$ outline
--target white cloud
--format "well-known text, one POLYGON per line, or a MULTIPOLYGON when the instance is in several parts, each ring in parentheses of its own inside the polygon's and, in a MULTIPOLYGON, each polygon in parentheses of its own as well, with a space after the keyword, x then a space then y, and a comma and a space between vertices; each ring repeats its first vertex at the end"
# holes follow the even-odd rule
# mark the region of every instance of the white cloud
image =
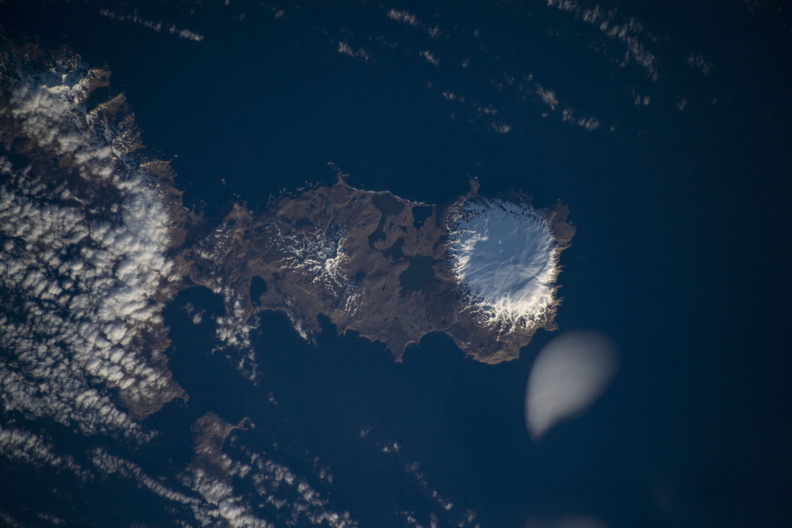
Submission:
POLYGON ((365 61, 369 61, 369 56, 366 51, 362 48, 358 48, 357 50, 353 50, 351 46, 347 42, 340 41, 338 45, 338 52, 345 55, 356 58, 360 58, 365 61))
POLYGON ((160 296, 172 285, 172 264, 164 255, 169 246, 170 219, 155 179, 141 167, 134 142, 129 142, 129 122, 122 133, 102 106, 87 114, 84 103, 101 71, 84 68, 73 56, 65 56, 53 63, 49 72, 20 73, 9 86, 9 108, 2 117, 4 128, 28 138, 26 149, 31 165, 18 167, 0 156, 0 236, 4 250, 0 268, 0 339, 7 351, 0 359, 0 401, 8 412, 19 412, 30 418, 48 417, 86 433, 120 434, 142 441, 149 437, 118 404, 110 389, 118 388, 124 405, 145 414, 182 393, 160 362, 165 332, 160 313, 164 302, 160 296), (47 170, 34 160, 35 155, 58 160, 65 174, 49 185, 47 170))
POLYGON ((552 90, 546 89, 541 86, 542 85, 537 85, 536 92, 539 96, 541 101, 546 105, 552 110, 555 111, 558 105, 558 101, 556 93, 552 90))
POLYGON ((5 511, 0 510, 0 520, 4 523, 11 528, 22 528, 26 526, 24 525, 9 515, 4 512, 5 511))
POLYGON ((176 35, 182 38, 199 42, 203 40, 204 36, 198 33, 185 28, 179 28, 173 25, 169 25, 168 28, 169 33, 176 35))
POLYGON ((600 125, 599 120, 593 117, 581 118, 576 117, 573 111, 569 108, 565 108, 562 112, 562 120, 565 122, 577 125, 588 131, 596 130, 600 125))
POLYGON ((648 95, 642 96, 634 91, 632 92, 633 98, 633 102, 635 106, 649 106, 651 102, 651 97, 648 95))
POLYGON ((687 61, 688 65, 692 68, 699 71, 705 75, 708 75, 712 69, 713 63, 705 58, 703 54, 697 53, 699 54, 692 54, 688 56, 687 61))
MULTIPOLYGON (((600 125, 599 120, 593 117, 581 118, 575 116, 575 112, 570 107, 566 107, 561 110, 561 117, 564 122, 577 125, 589 131, 596 130, 600 125)), ((536 93, 540 99, 551 111, 555 112, 559 107, 559 101, 556 91, 545 88, 540 84, 536 83, 536 93)))
POLYGON ((194 505, 193 510, 195 516, 199 521, 203 519, 205 527, 210 519, 219 519, 225 524, 232 527, 272 528, 274 525, 254 515, 251 510, 249 503, 242 497, 236 496, 233 488, 229 481, 215 476, 201 468, 193 468, 184 478, 184 483, 202 497, 202 503, 194 505))
POLYGON ((188 40, 199 42, 203 40, 204 36, 196 32, 184 28, 180 28, 172 24, 168 24, 161 22, 156 22, 142 18, 136 12, 131 15, 118 14, 108 9, 104 8, 99 11, 100 15, 122 22, 130 22, 141 25, 156 32, 160 32, 164 29, 169 33, 188 40))
POLYGON ((181 491, 165 484, 163 479, 153 477, 145 472, 140 466, 128 460, 112 455, 101 449, 97 449, 92 452, 93 464, 105 475, 114 475, 132 479, 154 494, 176 505, 184 506, 203 527, 217 526, 219 521, 222 525, 237 528, 271 528, 276 526, 253 514, 247 498, 235 495, 232 485, 225 479, 219 478, 200 468, 189 469, 182 477, 182 482, 190 491, 181 491))
POLYGON ((495 131, 501 134, 506 134, 510 132, 512 128, 509 124, 501 122, 494 122, 490 125, 495 131))
POLYGON ((103 449, 97 448, 92 451, 91 456, 94 465, 104 476, 113 475, 119 475, 124 477, 133 479, 153 493, 169 501, 180 503, 186 505, 194 506, 200 504, 199 500, 184 493, 170 488, 164 484, 161 479, 157 479, 150 476, 139 466, 125 459, 110 454, 103 449))
MULTIPOLYGON (((197 453, 198 459, 178 477, 182 490, 162 479, 148 474, 137 464, 109 453, 102 449, 96 449, 91 453, 94 466, 104 475, 115 475, 134 480, 154 494, 176 505, 183 505, 199 524, 206 527, 222 525, 237 528, 270 528, 281 525, 298 525, 327 526, 331 528, 356 528, 357 524, 347 512, 336 512, 328 507, 329 502, 303 478, 284 465, 246 451, 244 463, 233 459, 223 452, 197 453), (276 513, 268 512, 273 520, 267 520, 255 511, 262 503, 273 507, 276 513), (254 495, 236 490, 235 482, 241 482, 255 490, 254 495)), ((333 483, 328 468, 318 468, 321 481, 333 483)))
POLYGON ((431 64, 435 66, 439 66, 441 60, 437 56, 430 51, 424 50, 419 53, 419 55, 431 64))
POLYGON ((617 22, 617 12, 614 8, 606 10, 598 6, 589 9, 582 6, 575 0, 546 0, 546 5, 573 14, 575 18, 584 21, 599 30, 606 37, 619 42, 627 49, 622 65, 626 65, 630 61, 642 67, 646 72, 649 78, 656 82, 659 76, 654 54, 647 49, 645 44, 640 37, 644 32, 643 24, 633 18, 617 22))
POLYGON ((387 14, 388 18, 403 25, 415 28, 421 31, 431 38, 436 39, 440 37, 442 33, 441 29, 437 25, 433 26, 427 26, 419 21, 415 14, 404 10, 390 9, 387 14))
POLYGON ((526 523, 525 528, 607 528, 607 524, 595 517, 586 515, 565 515, 555 517, 542 519, 534 518, 529 519, 526 523))
POLYGON ((49 467, 59 471, 67 471, 84 481, 93 479, 93 475, 79 464, 75 460, 71 455, 57 453, 54 446, 48 440, 37 434, 20 429, 0 427, 0 455, 8 459, 38 467, 49 467))

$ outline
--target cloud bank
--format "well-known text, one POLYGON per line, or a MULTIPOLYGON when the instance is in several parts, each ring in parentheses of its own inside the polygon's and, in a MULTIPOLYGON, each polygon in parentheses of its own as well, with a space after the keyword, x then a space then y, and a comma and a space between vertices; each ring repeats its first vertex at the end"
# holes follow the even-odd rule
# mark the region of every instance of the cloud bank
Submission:
POLYGON ((0 339, 4 352, 0 358, 0 402, 7 412, 16 412, 29 419, 47 417, 85 433, 120 435, 142 441, 149 437, 132 417, 148 414, 181 393, 160 357, 166 343, 161 293, 172 284, 172 263, 164 255, 169 246, 169 215, 157 182, 146 169, 143 158, 137 155, 137 132, 124 107, 123 95, 89 110, 85 104, 95 87, 106 85, 109 73, 84 67, 76 57, 65 52, 55 60, 35 67, 9 54, 1 59, 7 71, 17 72, 2 82, 0 124, 4 145, 0 157, 0 243, 0 339), (119 390, 120 401, 111 393, 119 390))

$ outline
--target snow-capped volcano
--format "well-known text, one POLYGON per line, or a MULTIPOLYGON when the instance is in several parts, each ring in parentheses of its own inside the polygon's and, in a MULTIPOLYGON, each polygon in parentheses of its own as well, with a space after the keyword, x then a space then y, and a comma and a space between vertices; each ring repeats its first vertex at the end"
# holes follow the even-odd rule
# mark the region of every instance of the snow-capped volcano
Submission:
POLYGON ((490 325, 523 326, 535 326, 543 324, 554 304, 555 284, 558 272, 558 248, 545 215, 526 204, 520 204, 498 199, 488 200, 477 198, 461 205, 450 228, 449 250, 451 267, 456 274, 462 288, 470 297, 471 308, 478 312, 483 322, 490 325))

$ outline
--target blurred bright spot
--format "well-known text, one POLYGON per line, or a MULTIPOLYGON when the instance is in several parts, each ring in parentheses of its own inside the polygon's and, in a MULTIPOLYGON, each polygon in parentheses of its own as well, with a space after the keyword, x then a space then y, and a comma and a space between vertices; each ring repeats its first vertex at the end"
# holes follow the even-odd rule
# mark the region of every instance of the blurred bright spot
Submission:
POLYGON ((597 518, 589 516, 575 515, 570 515, 541 520, 537 519, 529 519, 526 523, 525 528, 608 528, 604 522, 597 518))
POLYGON ((583 331, 571 331, 556 337, 542 349, 530 373, 527 386, 525 410, 528 430, 535 439, 539 439, 558 423, 581 414, 587 410, 602 394, 615 373, 617 361, 616 349, 611 340, 599 333, 583 331))

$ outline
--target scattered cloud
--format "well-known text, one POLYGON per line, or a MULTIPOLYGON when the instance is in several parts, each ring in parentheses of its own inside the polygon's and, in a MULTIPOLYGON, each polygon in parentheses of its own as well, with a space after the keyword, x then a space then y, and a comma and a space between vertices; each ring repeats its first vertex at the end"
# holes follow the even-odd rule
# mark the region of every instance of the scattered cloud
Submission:
POLYGON ((284 18, 286 14, 284 10, 266 3, 261 3, 261 7, 271 12, 274 19, 280 19, 284 18))
POLYGON ((219 519, 226 525, 231 527, 272 528, 276 525, 260 518, 253 513, 249 502, 244 497, 236 495, 232 484, 226 479, 217 477, 201 468, 190 470, 183 478, 183 482, 201 497, 201 502, 193 505, 193 513, 197 520, 205 526, 211 526, 215 524, 212 520, 219 519))
POLYGON ((537 328, 543 325, 555 302, 555 284, 559 268, 555 239, 543 215, 529 206, 500 200, 465 201, 456 214, 449 230, 448 253, 450 257, 450 266, 465 293, 464 306, 473 311, 481 323, 490 326, 506 325, 524 328, 537 328))
POLYGON ((692 54, 688 56, 687 61, 688 65, 695 70, 699 71, 705 75, 708 75, 712 69, 713 63, 705 58, 702 54, 698 53, 696 54, 692 54))
POLYGON ((541 85, 537 85, 536 92, 542 102, 546 105, 553 111, 557 110, 558 105, 558 101, 556 93, 552 90, 545 89, 541 85))
POLYGON ((11 528, 23 528, 27 525, 24 525, 0 509, 0 519, 3 523, 11 528))
POLYGON ((602 394, 615 373, 617 360, 616 350, 612 342, 604 336, 593 332, 574 331, 559 335, 549 342, 540 352, 531 370, 527 386, 525 412, 528 430, 534 438, 539 439, 555 426, 586 411, 602 394))
POLYGON ((607 528, 607 525, 600 519, 592 516, 584 515, 564 515, 555 517, 539 519, 540 518, 531 518, 526 523, 525 528, 607 528))
MULTIPOLYGON (((299 525, 328 526, 332 528, 357 528, 358 524, 347 511, 336 511, 330 507, 330 502, 316 486, 311 484, 307 478, 299 476, 287 466, 263 455, 245 450, 247 458, 244 463, 236 462, 232 464, 229 471, 234 476, 243 478, 252 483, 257 495, 257 499, 273 507, 285 518, 288 525, 299 525)), ((328 468, 318 466, 315 461, 314 465, 320 482, 332 484, 332 474, 328 468)))
POLYGON ((161 22, 156 22, 142 18, 138 15, 136 11, 132 15, 119 14, 108 9, 104 8, 99 11, 100 15, 122 22, 130 22, 141 25, 154 31, 159 32, 166 31, 166 32, 191 41, 199 42, 203 40, 204 36, 196 32, 184 28, 180 28, 174 25, 161 22))
POLYGON ((573 110, 567 108, 562 111, 562 120, 567 123, 578 125, 588 131, 596 130, 600 125, 599 120, 593 117, 580 118, 575 116, 573 110))
POLYGON ((390 9, 387 14, 387 17, 392 20, 401 24, 418 29, 428 36, 433 39, 439 38, 442 32, 437 25, 429 26, 422 23, 418 20, 415 14, 404 10, 390 9))
POLYGON ((651 102, 651 96, 647 95, 643 96, 637 93, 633 90, 632 94, 634 106, 649 106, 651 102))
POLYGON ((83 481, 91 480, 94 476, 74 460, 70 454, 58 454, 53 444, 40 435, 25 430, 14 428, 0 428, 0 456, 38 468, 47 467, 60 471, 67 471, 76 476, 83 481))
POLYGON ((173 282, 172 263, 165 255, 168 248, 170 219, 157 182, 134 153, 137 147, 134 123, 128 119, 123 127, 116 126, 110 107, 121 105, 123 96, 87 112, 84 103, 93 88, 105 77, 101 71, 87 69, 67 55, 45 71, 21 72, 2 88, 8 92, 9 107, 0 114, 0 124, 8 149, 14 137, 24 138, 24 165, 0 155, 0 240, 3 252, 0 268, 0 339, 6 352, 0 358, 0 401, 7 412, 18 412, 30 419, 47 417, 88 434, 116 434, 143 441, 150 437, 124 408, 144 416, 182 393, 160 360, 166 344, 166 331, 160 315, 164 301, 159 297, 173 282), (49 160, 55 159, 66 176, 47 182, 49 160), (120 390, 120 401, 111 391, 120 390))
POLYGON ((195 506, 201 504, 198 499, 180 491, 172 489, 164 484, 162 479, 151 477, 137 464, 109 453, 100 447, 91 452, 92 461, 96 469, 104 476, 115 475, 133 479, 156 495, 169 501, 191 506, 195 506))
MULTIPOLYGON (((566 107, 561 110, 561 117, 564 122, 577 125, 588 131, 596 130, 600 125, 599 119, 592 117, 585 117, 583 118, 576 116, 574 111, 570 107, 566 107)), ((554 90, 548 89, 537 83, 536 86, 536 93, 539 97, 540 101, 546 105, 552 112, 556 112, 560 105, 557 94, 554 90)))
POLYGON ((506 134, 510 132, 512 128, 509 124, 501 122, 492 122, 491 125, 492 129, 501 134, 506 134))
POLYGON ((395 21, 405 25, 416 27, 418 26, 418 21, 415 15, 409 12, 394 9, 390 9, 387 14, 388 18, 395 21))
POLYGON ((437 56, 430 51, 424 50, 419 53, 419 55, 431 64, 435 66, 439 66, 441 60, 437 56))
MULTIPOLYGON (((265 224, 268 239, 273 241, 278 258, 277 266, 304 277, 306 281, 323 291, 341 296, 343 302, 350 314, 359 308, 361 298, 360 291, 350 281, 346 273, 348 258, 341 226, 331 224, 314 226, 296 231, 276 221, 265 224)), ((224 257, 235 242, 231 225, 221 225, 191 250, 190 260, 201 267, 203 285, 222 297, 225 305, 225 314, 217 319, 217 337, 228 352, 241 351, 244 355, 240 360, 239 368, 251 380, 256 380, 256 362, 250 339, 251 332, 258 324, 254 309, 246 299, 248 291, 228 283, 224 257)), ((291 323, 303 338, 309 341, 313 338, 308 323, 294 318, 291 323)), ((284 296, 284 302, 288 307, 292 301, 284 296)))
POLYGON ((356 58, 360 58, 365 61, 369 61, 369 55, 364 49, 359 47, 355 51, 347 42, 340 41, 338 45, 338 52, 345 55, 356 58))
POLYGON ((597 29, 607 38, 621 43, 626 49, 626 53, 622 63, 623 67, 631 61, 643 68, 650 79, 656 81, 659 77, 654 54, 648 50, 642 36, 645 30, 642 24, 633 18, 625 20, 620 20, 616 9, 605 9, 598 6, 591 8, 582 7, 576 0, 546 0, 546 5, 572 14, 577 19, 589 24, 597 29))
MULTIPOLYGON (((206 281, 204 285, 223 299, 225 308, 224 313, 215 319, 218 343, 214 352, 222 352, 249 381, 257 380, 257 363, 251 340, 252 333, 258 325, 259 320, 251 306, 241 297, 242 293, 237 291, 227 280, 226 271, 223 265, 225 255, 234 250, 233 226, 225 224, 218 227, 195 246, 191 251, 190 259, 200 263, 204 272, 206 281)), ((195 318, 196 312, 191 308, 192 313, 187 313, 195 318)), ((202 313, 199 319, 203 319, 202 313)))

